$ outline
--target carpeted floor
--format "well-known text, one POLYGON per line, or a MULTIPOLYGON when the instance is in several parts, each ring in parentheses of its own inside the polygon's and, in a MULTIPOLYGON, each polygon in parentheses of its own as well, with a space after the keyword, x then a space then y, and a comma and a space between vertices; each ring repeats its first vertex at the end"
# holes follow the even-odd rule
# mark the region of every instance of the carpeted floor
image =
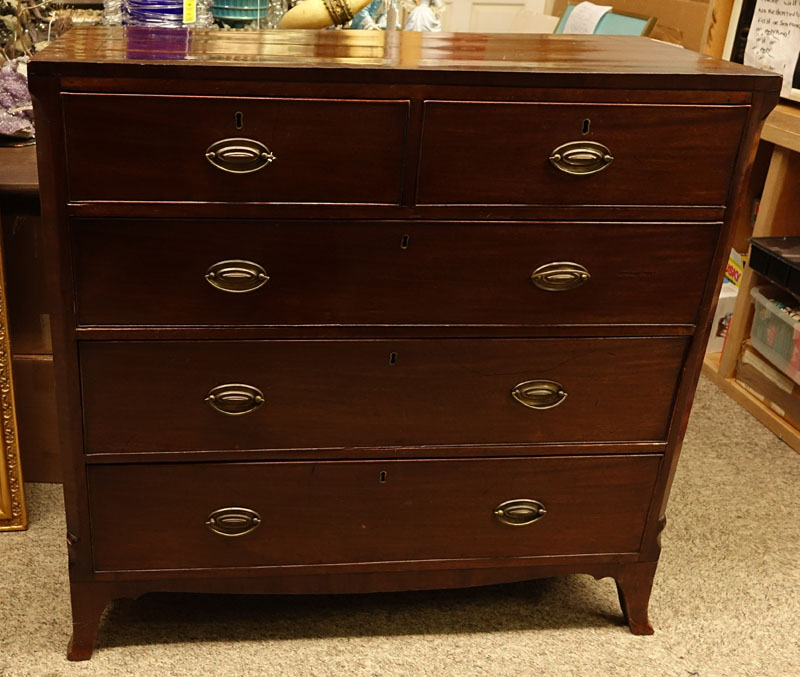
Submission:
POLYGON ((636 638, 623 627, 613 582, 577 576, 471 590, 336 597, 240 597, 156 595, 115 603, 106 613, 93 660, 72 665, 64 659, 70 624, 60 486, 27 485, 31 526, 28 532, 0 534, 0 675, 5 677, 73 675, 218 676, 290 676, 481 675, 522 677, 639 675, 646 676, 800 676, 800 458, 707 381, 701 381, 669 509, 662 554, 650 607, 656 635, 636 638))

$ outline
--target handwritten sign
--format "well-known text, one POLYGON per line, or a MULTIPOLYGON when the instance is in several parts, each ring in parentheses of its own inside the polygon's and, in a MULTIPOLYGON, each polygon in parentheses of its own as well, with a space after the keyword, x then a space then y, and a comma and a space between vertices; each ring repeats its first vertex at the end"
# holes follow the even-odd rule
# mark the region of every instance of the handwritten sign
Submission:
POLYGON ((800 0, 757 0, 755 10, 746 45, 744 61, 745 65, 761 68, 775 72, 783 76, 783 84, 782 95, 788 95, 792 87, 792 82, 800 53, 800 0))

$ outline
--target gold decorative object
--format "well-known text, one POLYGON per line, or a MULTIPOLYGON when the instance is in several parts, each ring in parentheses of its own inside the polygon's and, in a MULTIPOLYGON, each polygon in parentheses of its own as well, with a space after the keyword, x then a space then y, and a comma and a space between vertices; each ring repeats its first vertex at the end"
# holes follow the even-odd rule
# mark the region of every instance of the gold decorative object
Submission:
POLYGON ((24 493, 19 451, 14 402, 13 381, 11 370, 11 356, 6 308, 2 248, 0 244, 0 419, 2 423, 2 441, 0 459, 0 531, 22 530, 27 528, 27 514, 24 499, 24 493))
POLYGON ((369 4, 371 0, 307 0, 290 9, 282 18, 279 25, 280 29, 322 29, 334 25, 344 25, 369 4))
POLYGON ((324 5, 335 25, 343 25, 352 19, 353 15, 347 0, 323 0, 324 5))

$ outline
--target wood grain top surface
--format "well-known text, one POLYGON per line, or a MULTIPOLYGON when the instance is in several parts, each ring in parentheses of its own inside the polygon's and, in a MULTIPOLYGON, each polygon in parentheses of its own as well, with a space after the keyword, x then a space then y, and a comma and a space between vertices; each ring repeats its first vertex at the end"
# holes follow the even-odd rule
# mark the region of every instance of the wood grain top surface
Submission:
POLYGON ((75 28, 34 57, 31 73, 89 77, 114 74, 141 77, 187 75, 186 66, 207 66, 202 72, 193 72, 192 77, 233 77, 244 80, 263 76, 262 69, 271 69, 270 77, 311 80, 348 80, 382 82, 416 82, 452 84, 464 82, 464 74, 470 74, 469 83, 504 85, 575 86, 577 77, 591 79, 586 86, 605 86, 602 79, 612 75, 621 86, 777 90, 780 82, 777 76, 644 38, 627 36, 438 33, 365 31, 223 31, 90 26, 75 28), (302 77, 297 69, 308 71, 302 77))

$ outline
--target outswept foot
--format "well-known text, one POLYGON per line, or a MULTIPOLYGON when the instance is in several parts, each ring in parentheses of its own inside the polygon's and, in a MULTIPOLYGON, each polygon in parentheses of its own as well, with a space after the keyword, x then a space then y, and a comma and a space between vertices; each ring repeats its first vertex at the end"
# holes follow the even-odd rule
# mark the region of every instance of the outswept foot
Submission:
POLYGON ((645 563, 634 563, 621 565, 615 578, 622 612, 632 634, 637 635, 651 635, 655 632, 648 618, 648 606, 657 565, 656 561, 645 563))
POLYGON ((105 587, 101 585, 86 583, 72 583, 71 588, 73 627, 73 632, 68 646, 67 657, 69 661, 81 661, 90 659, 93 652, 102 613, 111 599, 105 587))

